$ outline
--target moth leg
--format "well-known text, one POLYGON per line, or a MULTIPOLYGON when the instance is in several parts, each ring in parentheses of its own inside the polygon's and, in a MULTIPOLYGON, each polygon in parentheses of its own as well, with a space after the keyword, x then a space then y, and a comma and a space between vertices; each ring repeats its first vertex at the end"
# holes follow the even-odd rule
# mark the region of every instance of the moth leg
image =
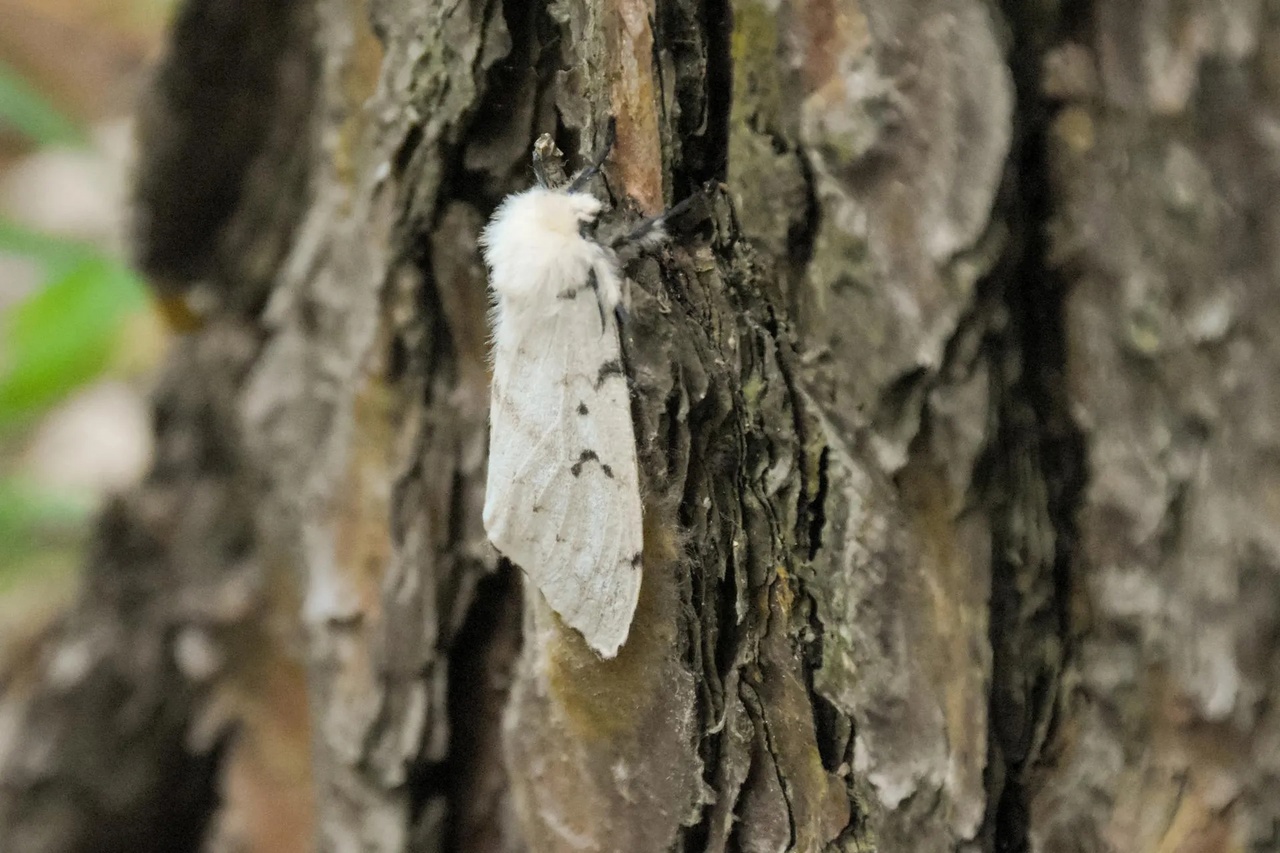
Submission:
POLYGON ((606 316, 605 297, 601 290, 599 278, 594 268, 588 273, 588 286, 591 288, 595 295, 600 318, 603 335, 607 329, 606 320, 606 316))
MULTIPOLYGON (((627 301, 624 289, 627 283, 618 265, 618 260, 613 252, 603 247, 598 247, 599 253, 589 275, 588 284, 595 292, 601 316, 602 334, 608 330, 605 321, 607 312, 612 312, 617 318, 619 309, 627 301)), ((624 306, 621 316, 626 317, 626 310, 624 306)))
POLYGON ((623 277, 619 280, 618 289, 618 297, 613 306, 613 313, 619 330, 629 322, 631 316, 629 307, 630 303, 630 279, 623 277))

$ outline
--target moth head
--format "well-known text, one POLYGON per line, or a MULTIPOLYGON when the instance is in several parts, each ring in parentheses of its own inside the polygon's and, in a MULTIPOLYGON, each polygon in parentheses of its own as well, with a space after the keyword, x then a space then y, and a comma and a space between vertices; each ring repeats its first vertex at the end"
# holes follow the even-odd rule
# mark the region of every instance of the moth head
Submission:
POLYGON ((529 190, 508 196, 498 208, 481 236, 485 260, 490 270, 491 284, 496 292, 507 297, 518 297, 551 282, 560 287, 583 283, 600 250, 591 239, 591 230, 603 207, 601 202, 590 194, 536 187, 529 190), (565 284, 565 276, 576 280, 565 284))

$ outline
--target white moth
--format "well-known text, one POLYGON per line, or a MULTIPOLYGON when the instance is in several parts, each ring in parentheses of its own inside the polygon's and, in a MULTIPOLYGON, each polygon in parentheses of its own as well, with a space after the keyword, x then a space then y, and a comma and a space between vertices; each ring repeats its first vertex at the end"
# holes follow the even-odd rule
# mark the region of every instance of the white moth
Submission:
POLYGON ((575 190, 577 182, 565 190, 539 186, 503 200, 480 238, 496 301, 493 311, 493 375, 490 416, 490 453, 483 521, 488 537, 501 553, 522 568, 555 612, 602 657, 613 658, 627 638, 641 586, 642 520, 634 429, 615 313, 621 297, 622 278, 617 253, 583 233, 594 223, 603 206, 594 196, 575 190))

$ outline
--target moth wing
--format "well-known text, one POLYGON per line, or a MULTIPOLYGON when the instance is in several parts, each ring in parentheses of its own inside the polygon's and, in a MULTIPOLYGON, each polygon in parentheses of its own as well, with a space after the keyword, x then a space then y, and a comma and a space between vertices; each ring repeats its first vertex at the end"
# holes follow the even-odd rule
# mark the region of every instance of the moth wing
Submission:
POLYGON ((641 584, 642 519, 634 433, 627 380, 621 365, 618 331, 612 312, 602 312, 593 289, 581 288, 575 298, 565 299, 548 322, 526 328, 518 337, 503 335, 498 338, 492 394, 489 472, 484 513, 485 528, 496 548, 525 571, 556 613, 603 657, 613 657, 628 635, 641 584))

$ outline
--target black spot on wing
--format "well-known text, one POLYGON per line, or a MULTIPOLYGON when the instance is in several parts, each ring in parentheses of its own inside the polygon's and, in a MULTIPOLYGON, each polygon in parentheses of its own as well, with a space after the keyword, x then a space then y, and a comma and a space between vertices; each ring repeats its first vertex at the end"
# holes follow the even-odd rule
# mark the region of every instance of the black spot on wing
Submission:
POLYGON ((593 461, 600 463, 600 467, 603 474, 609 479, 613 479, 613 472, 611 467, 607 464, 601 462, 597 453, 593 450, 588 449, 582 451, 578 459, 570 468, 571 474, 575 477, 579 477, 586 463, 593 461))
POLYGON ((579 458, 571 467, 571 474, 575 477, 580 476, 584 465, 590 461, 599 461, 598 454, 593 450, 586 449, 582 451, 579 458))
POLYGON ((558 292, 556 298, 563 300, 571 300, 576 299, 580 291, 580 288, 573 287, 575 288, 569 288, 558 292))
POLYGON ((580 401, 577 407, 577 413, 581 416, 585 416, 589 414, 589 410, 585 403, 580 401))
POLYGON ((608 378, 615 376, 625 376, 622 362, 618 359, 612 359, 600 365, 595 383, 595 388, 599 389, 608 378))

